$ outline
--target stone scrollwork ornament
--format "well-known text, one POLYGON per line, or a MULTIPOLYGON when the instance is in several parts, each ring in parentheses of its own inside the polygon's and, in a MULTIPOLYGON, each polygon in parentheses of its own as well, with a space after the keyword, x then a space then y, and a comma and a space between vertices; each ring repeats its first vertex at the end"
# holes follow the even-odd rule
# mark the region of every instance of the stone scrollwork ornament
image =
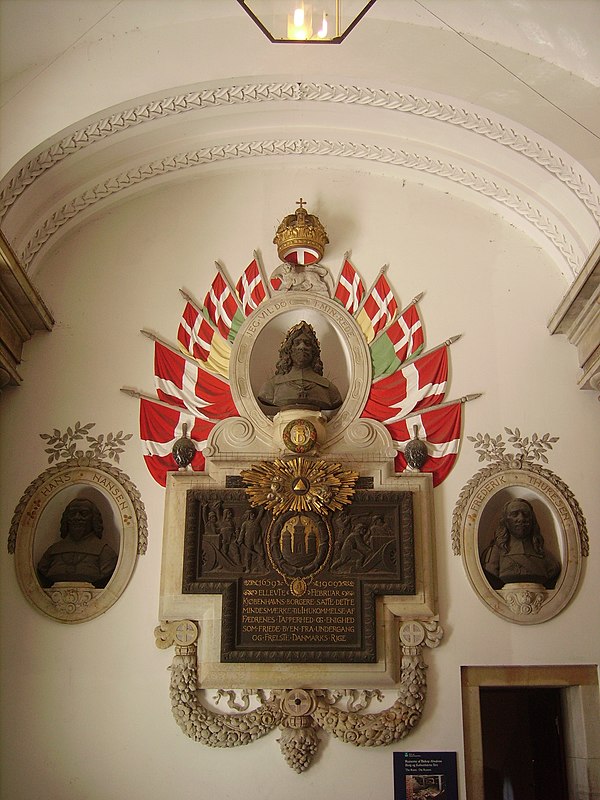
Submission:
POLYGON ((319 730, 324 731, 347 743, 360 747, 371 747, 392 744, 401 740, 420 720, 426 696, 426 666, 423 656, 423 648, 437 648, 444 634, 437 620, 406 620, 400 625, 399 640, 402 652, 401 673, 397 699, 386 710, 362 713, 374 699, 383 699, 378 691, 346 690, 348 710, 339 707, 341 693, 326 689, 280 689, 269 692, 242 690, 244 706, 235 705, 231 691, 219 690, 216 697, 229 696, 231 708, 248 707, 248 696, 253 693, 258 701, 257 708, 239 713, 223 713, 210 710, 202 701, 202 691, 198 684, 197 644, 200 630, 195 622, 188 620, 165 622, 155 629, 156 644, 161 650, 175 645, 175 654, 170 668, 171 676, 170 691, 173 715, 180 728, 188 737, 211 747, 234 747, 248 744, 279 727, 281 735, 278 741, 287 764, 298 773, 305 771, 310 765, 320 743, 319 730))
POLYGON ((469 581, 481 600, 496 614, 518 624, 537 624, 556 616, 570 601, 578 586, 582 570, 582 558, 588 555, 589 543, 585 519, 576 499, 562 479, 538 462, 548 463, 547 454, 558 440, 550 434, 523 436, 518 428, 506 428, 507 442, 502 435, 479 434, 470 438, 481 460, 491 462, 474 476, 462 490, 453 513, 452 541, 455 554, 462 556, 469 581), (512 444, 513 452, 506 450, 512 444))
POLYGON ((524 583, 512 588, 508 585, 499 590, 500 593, 511 611, 516 614, 526 616, 538 614, 541 609, 546 598, 546 591, 537 584, 528 584, 524 583))

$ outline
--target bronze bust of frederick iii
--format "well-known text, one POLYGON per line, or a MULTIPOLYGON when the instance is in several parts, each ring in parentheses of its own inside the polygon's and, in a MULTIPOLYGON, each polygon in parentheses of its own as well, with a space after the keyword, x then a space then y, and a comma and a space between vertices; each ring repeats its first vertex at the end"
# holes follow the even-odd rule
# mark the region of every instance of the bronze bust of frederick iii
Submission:
POLYGON ((289 408, 299 408, 321 410, 333 410, 339 408, 343 401, 338 389, 333 383, 323 376, 323 366, 320 353, 320 346, 314 330, 309 323, 302 321, 291 328, 287 333, 281 346, 274 376, 264 384, 258 394, 258 399, 266 405, 282 410, 289 408))

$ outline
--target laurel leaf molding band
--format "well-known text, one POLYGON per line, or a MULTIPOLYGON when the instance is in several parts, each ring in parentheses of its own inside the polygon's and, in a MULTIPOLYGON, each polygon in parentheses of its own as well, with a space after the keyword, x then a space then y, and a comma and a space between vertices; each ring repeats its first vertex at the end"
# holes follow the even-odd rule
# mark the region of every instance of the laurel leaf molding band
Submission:
MULTIPOLYGON (((353 105, 406 113, 446 123, 486 138, 523 156, 550 173, 571 190, 589 212, 596 223, 600 224, 600 196, 592 177, 583 175, 547 145, 501 120, 433 98, 382 89, 311 82, 273 82, 215 87, 166 97, 121 110, 72 133, 39 153, 11 176, 0 192, 0 221, 4 218, 17 199, 38 177, 70 156, 95 143, 136 126, 181 114, 232 105, 274 102, 304 101, 353 105)), ((161 160, 137 166, 87 190, 84 194, 72 198, 46 218, 21 246, 19 254, 26 269, 50 238, 73 218, 99 201, 149 178, 198 165, 234 158, 289 153, 348 157, 417 170, 449 179, 499 202, 519 215, 543 234, 559 251, 573 276, 580 271, 585 256, 567 228, 562 229, 529 201, 524 200, 507 187, 467 169, 414 153, 371 145, 303 139, 232 144, 168 156, 161 160)))
POLYGON ((40 152, 14 175, 0 193, 0 221, 24 190, 39 176, 67 157, 96 142, 135 126, 146 124, 158 119, 194 111, 221 106, 279 101, 304 101, 347 104, 355 104, 425 117, 456 126, 491 140, 533 161, 568 186, 587 207, 596 221, 600 223, 600 197, 589 181, 547 146, 490 115, 486 116, 436 99, 402 92, 345 85, 309 82, 274 82, 209 88, 163 98, 119 111, 72 133, 55 144, 40 152))
POLYGON ((574 242, 554 223, 538 209, 507 188, 472 171, 429 157, 394 149, 347 142, 319 141, 312 139, 294 139, 290 140, 271 140, 222 145, 172 155, 125 171, 73 198, 50 216, 37 229, 19 254, 22 263, 26 269, 49 239, 74 217, 104 199, 152 178, 194 167, 235 159, 270 156, 301 155, 343 157, 370 161, 417 170, 448 179, 494 200, 515 212, 539 230, 560 252, 574 276, 583 265, 576 254, 574 242))

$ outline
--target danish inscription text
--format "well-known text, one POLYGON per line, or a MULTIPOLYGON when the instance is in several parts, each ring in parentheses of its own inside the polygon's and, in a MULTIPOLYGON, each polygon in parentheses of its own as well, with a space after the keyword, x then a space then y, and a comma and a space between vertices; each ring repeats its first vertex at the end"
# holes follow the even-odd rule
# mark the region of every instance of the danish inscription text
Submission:
POLYGON ((357 582, 353 580, 315 580, 302 597, 291 597, 289 589, 278 580, 244 579, 242 583, 242 601, 240 635, 240 644, 244 646, 268 643, 272 645, 284 645, 291 648, 320 647, 327 645, 357 645, 359 631, 357 610, 359 603, 357 596, 357 582))

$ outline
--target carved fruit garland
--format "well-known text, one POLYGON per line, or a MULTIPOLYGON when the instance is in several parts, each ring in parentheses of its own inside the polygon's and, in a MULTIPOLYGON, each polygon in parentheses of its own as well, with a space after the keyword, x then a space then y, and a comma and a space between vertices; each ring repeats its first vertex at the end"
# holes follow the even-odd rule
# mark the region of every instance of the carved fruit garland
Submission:
POLYGON ((202 704, 197 678, 197 641, 199 633, 196 623, 186 620, 163 624, 155 629, 156 645, 162 649, 175 645, 175 654, 171 667, 170 694, 174 718, 181 729, 189 738, 212 747, 232 747, 248 744, 278 727, 281 731, 280 748, 287 764, 299 774, 308 768, 318 748, 319 738, 316 729, 320 728, 344 742, 363 747, 387 745, 399 741, 418 723, 423 710, 426 693, 426 665, 422 656, 423 646, 435 648, 441 640, 443 632, 437 621, 425 622, 412 620, 403 624, 400 630, 402 653, 401 677, 397 700, 388 709, 375 713, 360 713, 356 711, 345 711, 333 705, 339 697, 328 690, 305 689, 273 690, 267 698, 259 694, 260 706, 254 710, 236 715, 211 711, 202 704))

